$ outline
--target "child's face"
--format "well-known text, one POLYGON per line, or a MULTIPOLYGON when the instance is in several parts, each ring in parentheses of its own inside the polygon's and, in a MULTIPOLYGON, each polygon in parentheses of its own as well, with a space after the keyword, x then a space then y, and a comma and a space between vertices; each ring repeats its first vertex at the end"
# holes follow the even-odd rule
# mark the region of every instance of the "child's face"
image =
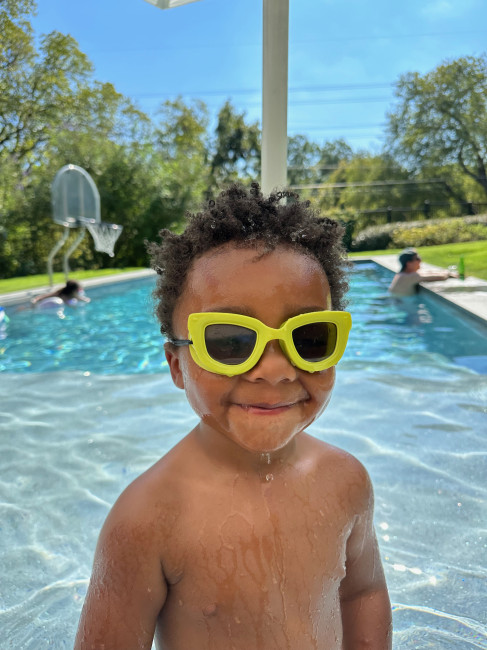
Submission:
MULTIPOLYGON (((283 354, 278 341, 270 341, 256 366, 246 373, 232 377, 211 373, 199 367, 192 359, 187 346, 179 348, 166 344, 166 354, 175 384, 186 391, 189 402, 202 421, 202 426, 220 433, 248 451, 262 453, 276 451, 284 447, 322 412, 330 399, 335 377, 335 367, 320 372, 308 373, 293 366, 283 354)), ((318 262, 303 254, 281 247, 260 257, 262 250, 239 249, 228 244, 197 259, 188 275, 186 287, 175 309, 174 326, 176 338, 187 339, 187 321, 189 314, 200 312, 231 312, 251 316, 274 328, 280 327, 288 318, 305 312, 331 309, 330 290, 326 276, 318 262)))

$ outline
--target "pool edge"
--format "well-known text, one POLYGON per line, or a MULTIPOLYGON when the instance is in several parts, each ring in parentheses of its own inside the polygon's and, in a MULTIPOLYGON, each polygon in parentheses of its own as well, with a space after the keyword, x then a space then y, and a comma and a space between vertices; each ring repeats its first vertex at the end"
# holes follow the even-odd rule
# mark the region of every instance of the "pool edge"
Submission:
MULTIPOLYGON (((151 269, 144 269, 140 270, 121 273, 83 280, 82 284, 84 288, 94 287, 140 279, 156 275, 155 271, 151 269)), ((32 298, 38 295, 51 291, 53 287, 47 286, 37 287, 33 289, 14 292, 9 292, 4 294, 0 294, 0 305, 3 307, 9 307, 29 303, 32 298)), ((62 283, 56 283, 56 286, 62 286, 62 283)))
MULTIPOLYGON (((438 299, 447 303, 467 316, 484 325, 487 325, 487 281, 469 275, 464 281, 452 278, 444 281, 430 282, 425 285, 420 283, 420 290, 438 299)), ((348 259, 353 262, 372 262, 394 273, 399 272, 399 264, 396 255, 383 255, 377 256, 365 254, 348 259)), ((436 271, 444 271, 441 267, 422 262, 422 266, 425 270, 436 271)))
MULTIPOLYGON (((420 285, 420 289, 446 302, 464 314, 483 324, 487 324, 487 282, 474 277, 469 277, 464 281, 453 279, 428 283, 428 286, 420 285)), ((144 269, 139 271, 133 271, 84 280, 82 285, 87 288, 132 280, 140 279, 156 275, 152 269, 144 269)), ((49 291, 50 287, 46 286, 29 290, 0 294, 0 306, 9 307, 27 303, 35 296, 49 291)), ((364 255, 349 258, 353 263, 372 262, 394 273, 398 271, 397 255, 384 255, 378 256, 364 255)), ((439 267, 426 263, 422 263, 425 269, 434 271, 443 270, 439 267)))

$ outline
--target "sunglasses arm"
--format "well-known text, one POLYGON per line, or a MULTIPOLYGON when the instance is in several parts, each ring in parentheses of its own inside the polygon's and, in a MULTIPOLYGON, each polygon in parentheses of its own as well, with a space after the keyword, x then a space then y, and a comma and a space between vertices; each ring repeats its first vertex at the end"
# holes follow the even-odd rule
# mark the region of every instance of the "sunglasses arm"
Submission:
POLYGON ((177 347, 181 347, 192 344, 192 340, 186 340, 172 339, 168 339, 168 342, 177 347))

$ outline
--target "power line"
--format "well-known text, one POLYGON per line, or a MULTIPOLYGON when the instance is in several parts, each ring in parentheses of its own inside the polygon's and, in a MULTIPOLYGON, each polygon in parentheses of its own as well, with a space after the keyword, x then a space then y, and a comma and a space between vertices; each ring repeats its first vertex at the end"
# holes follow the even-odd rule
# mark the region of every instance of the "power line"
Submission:
POLYGON ((426 179, 424 180, 388 180, 364 182, 354 182, 346 183, 348 182, 325 184, 297 185, 290 186, 290 189, 302 190, 303 189, 329 189, 355 187, 379 187, 384 186, 407 185, 441 184, 445 184, 445 181, 441 179, 426 179))
MULTIPOLYGON (((319 38, 309 38, 296 40, 291 39, 289 43, 290 50, 294 47, 316 43, 324 45, 330 42, 347 42, 365 40, 374 41, 419 38, 442 38, 478 35, 486 35, 486 30, 469 30, 465 31, 435 32, 400 34, 391 33, 376 35, 363 34, 347 35, 342 32, 339 36, 322 34, 319 38)), ((259 41, 240 43, 234 41, 230 43, 205 41, 201 43, 170 43, 166 45, 135 47, 103 48, 90 50, 90 54, 130 54, 165 53, 180 50, 190 51, 195 50, 219 50, 243 48, 261 48, 263 44, 259 41)))
MULTIPOLYGON (((149 98, 179 96, 183 97, 189 95, 200 97, 201 96, 222 96, 235 95, 256 94, 262 92, 262 87, 256 88, 231 89, 223 90, 190 90, 174 92, 173 91, 152 93, 127 93, 130 97, 149 98)), ((382 83, 359 83, 328 85, 323 84, 297 87, 289 87, 288 93, 309 92, 322 92, 337 91, 360 90, 392 88, 394 84, 392 82, 382 83)))
POLYGON ((290 123, 288 128, 305 128, 315 130, 325 130, 323 131, 332 130, 353 129, 376 128, 382 128, 386 125, 384 123, 372 124, 345 125, 334 125, 336 126, 322 125, 311 126, 305 125, 301 125, 294 123, 290 123))

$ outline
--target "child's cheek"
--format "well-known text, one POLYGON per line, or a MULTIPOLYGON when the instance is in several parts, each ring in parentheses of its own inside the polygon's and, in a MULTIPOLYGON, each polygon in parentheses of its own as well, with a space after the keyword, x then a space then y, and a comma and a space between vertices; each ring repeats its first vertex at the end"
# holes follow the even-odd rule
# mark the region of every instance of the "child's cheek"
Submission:
POLYGON ((335 367, 333 367, 322 371, 308 375, 308 381, 305 385, 312 398, 316 403, 318 410, 317 416, 321 414, 327 406, 331 398, 336 376, 335 367))
POLYGON ((203 419, 207 417, 215 412, 219 412, 222 398, 226 388, 224 384, 228 382, 228 378, 203 370, 196 365, 191 358, 188 362, 182 365, 182 371, 186 396, 192 408, 199 417, 203 419))

